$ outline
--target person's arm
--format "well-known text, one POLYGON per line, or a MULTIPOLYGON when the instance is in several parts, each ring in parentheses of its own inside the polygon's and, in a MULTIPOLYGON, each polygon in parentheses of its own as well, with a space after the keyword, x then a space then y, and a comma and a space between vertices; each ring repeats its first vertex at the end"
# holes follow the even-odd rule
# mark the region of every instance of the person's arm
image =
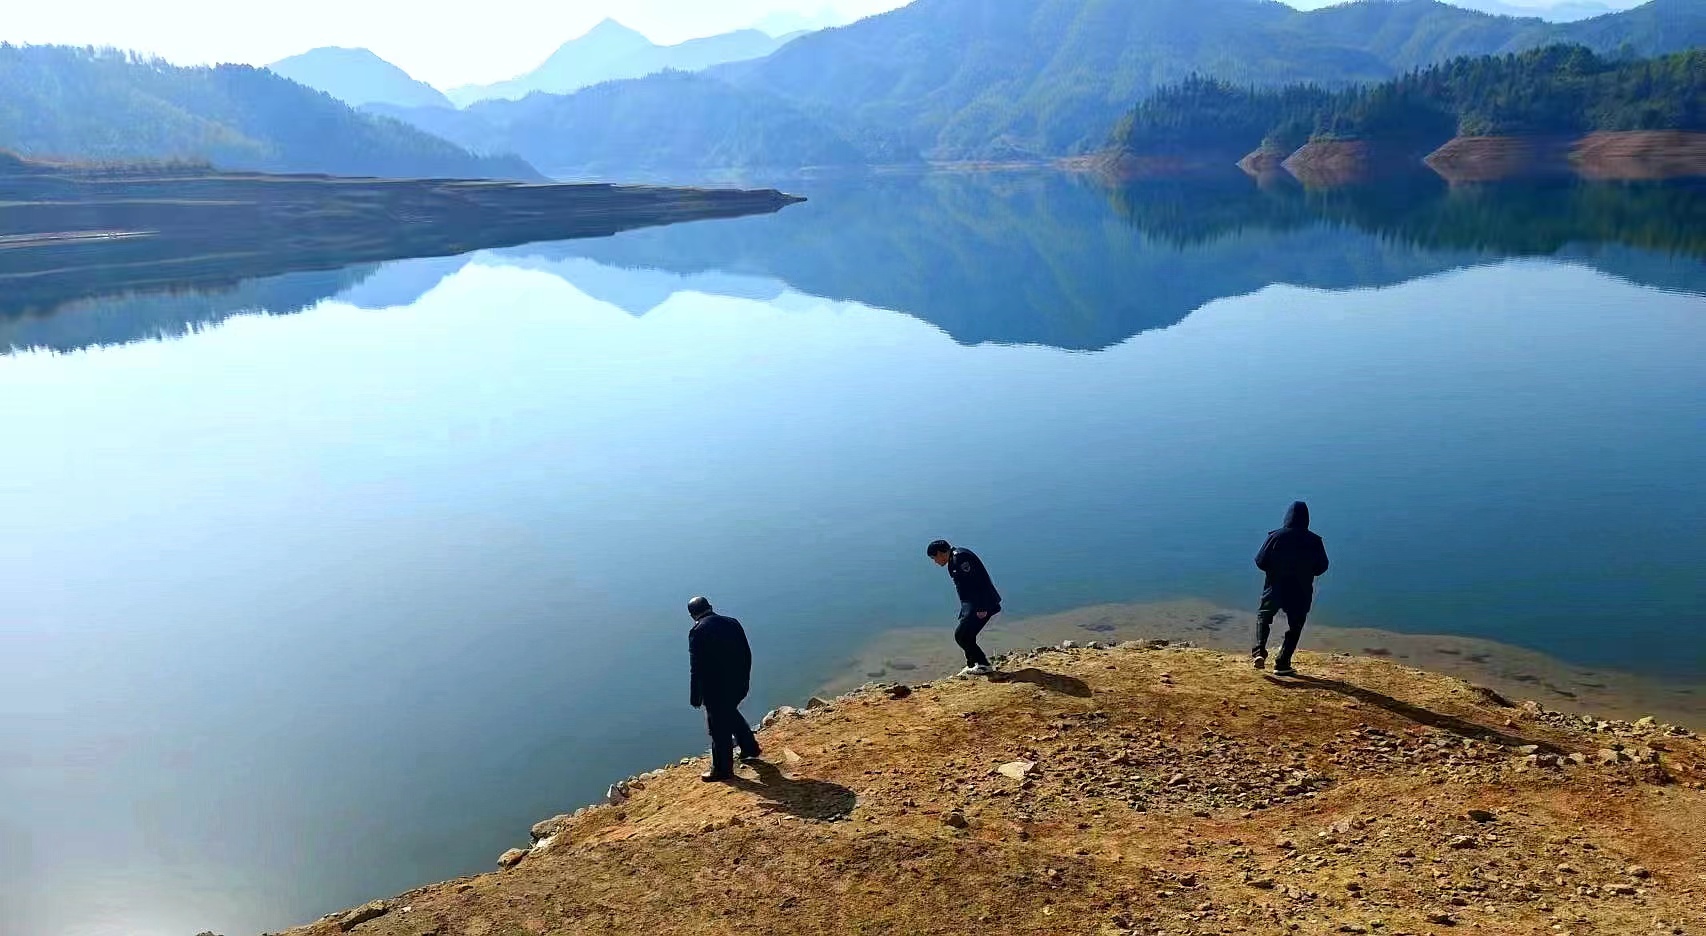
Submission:
POLYGON ((703 703, 701 680, 701 662, 702 652, 699 629, 695 627, 689 634, 690 672, 690 705, 694 708, 700 708, 703 703))
POLYGON ((1314 566, 1313 575, 1317 577, 1326 573, 1329 567, 1329 561, 1327 553, 1324 546, 1324 542, 1318 535, 1315 540, 1316 554, 1314 566))
POLYGON ((1273 548, 1276 537, 1271 533, 1266 539, 1256 555, 1254 560, 1257 568, 1264 572, 1269 572, 1273 548))
POLYGON ((752 660, 751 649, 743 628, 737 628, 738 644, 737 653, 741 676, 741 695, 743 699, 750 689, 750 679, 752 660))
POLYGON ((978 614, 980 618, 987 618, 987 609, 999 605, 1000 601, 1000 596, 985 565, 980 558, 975 558, 975 580, 979 594, 979 602, 986 610, 978 614))

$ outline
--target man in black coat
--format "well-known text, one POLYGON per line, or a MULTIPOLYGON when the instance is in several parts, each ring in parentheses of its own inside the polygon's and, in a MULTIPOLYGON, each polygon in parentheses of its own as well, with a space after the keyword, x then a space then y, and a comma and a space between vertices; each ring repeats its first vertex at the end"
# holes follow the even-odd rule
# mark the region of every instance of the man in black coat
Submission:
POLYGON ((751 651, 741 623, 734 618, 714 613, 711 603, 705 597, 694 597, 687 606, 694 623, 689 634, 691 678, 690 703, 695 708, 704 707, 711 741, 712 766, 701 778, 708 783, 733 779, 733 750, 736 744, 740 746, 742 760, 756 760, 760 755, 760 749, 751 729, 738 707, 748 693, 750 684, 751 651))
POLYGON ((1329 563, 1322 538, 1309 530, 1309 511, 1305 502, 1293 502, 1287 511, 1281 528, 1271 532, 1255 558, 1255 565, 1266 574, 1258 615, 1257 641, 1252 651, 1252 662, 1256 669, 1264 668, 1267 655, 1266 647, 1276 613, 1283 610, 1287 619, 1287 628, 1275 666, 1276 675, 1293 677, 1292 659, 1313 601, 1314 579, 1328 571, 1329 563))
POLYGON ((979 557, 969 549, 952 547, 946 540, 935 540, 927 548, 927 555, 940 566, 946 567, 955 585, 960 602, 959 618, 954 638, 965 654, 967 664, 960 676, 987 676, 995 672, 989 660, 977 643, 977 635, 1001 609, 1001 597, 979 557))

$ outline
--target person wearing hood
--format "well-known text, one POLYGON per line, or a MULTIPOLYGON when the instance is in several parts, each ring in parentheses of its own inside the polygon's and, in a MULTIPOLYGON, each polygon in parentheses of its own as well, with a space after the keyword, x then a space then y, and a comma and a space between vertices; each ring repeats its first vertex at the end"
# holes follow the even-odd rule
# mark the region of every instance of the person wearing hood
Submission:
POLYGON ((694 622, 689 634, 690 668, 690 702, 693 708, 704 708, 711 741, 711 769, 701 779, 712 783, 734 778, 733 761, 734 748, 738 744, 743 762, 760 758, 760 749, 750 726, 738 708, 749 692, 752 657, 749 644, 740 622, 734 618, 715 613, 709 599, 695 596, 688 604, 688 611, 694 622))
POLYGON ((1258 615, 1257 639, 1252 652, 1252 663, 1257 670, 1264 668, 1267 657, 1267 645, 1275 615, 1282 610, 1286 614, 1287 628, 1275 665, 1275 675, 1293 676, 1292 659, 1313 601, 1314 579, 1328 571, 1329 562, 1322 538, 1309 529, 1310 519, 1307 503, 1296 501, 1287 510, 1282 527, 1270 533, 1255 558, 1255 565, 1266 575, 1258 615))

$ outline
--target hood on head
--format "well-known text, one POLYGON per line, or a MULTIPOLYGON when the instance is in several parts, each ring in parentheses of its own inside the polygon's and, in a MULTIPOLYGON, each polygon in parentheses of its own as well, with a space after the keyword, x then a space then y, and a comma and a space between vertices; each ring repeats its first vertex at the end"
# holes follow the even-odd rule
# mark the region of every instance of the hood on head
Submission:
POLYGON ((1309 509, 1306 503, 1301 501, 1295 501, 1287 510, 1282 528, 1291 529, 1308 530, 1310 521, 1309 509))

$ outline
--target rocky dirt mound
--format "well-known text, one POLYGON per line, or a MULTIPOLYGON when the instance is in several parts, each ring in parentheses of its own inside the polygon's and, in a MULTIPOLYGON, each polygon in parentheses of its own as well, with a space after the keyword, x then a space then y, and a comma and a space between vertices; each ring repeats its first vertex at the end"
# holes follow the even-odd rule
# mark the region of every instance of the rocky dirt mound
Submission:
POLYGON ((728 785, 700 784, 695 760, 613 785, 610 802, 535 825, 532 846, 505 854, 503 871, 433 886, 322 919, 291 936, 522 936, 551 933, 872 933, 1203 934, 1260 933, 1706 934, 1706 744, 1682 728, 1563 715, 1378 659, 1301 655, 1302 679, 1281 680, 1253 672, 1243 660, 1209 650, 1133 647, 1032 652, 1006 661, 999 679, 869 688, 809 710, 774 713, 761 737, 767 757, 728 785))

